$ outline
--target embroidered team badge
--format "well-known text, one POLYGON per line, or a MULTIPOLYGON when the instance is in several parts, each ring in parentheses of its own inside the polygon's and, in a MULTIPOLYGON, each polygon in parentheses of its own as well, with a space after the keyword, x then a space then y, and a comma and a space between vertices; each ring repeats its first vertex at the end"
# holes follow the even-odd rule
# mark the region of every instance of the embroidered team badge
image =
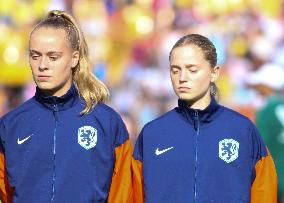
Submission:
POLYGON ((238 142, 233 139, 224 139, 219 142, 219 157, 224 161, 228 163, 229 163, 237 159, 238 158, 239 144, 238 142))
POLYGON ((78 129, 78 143, 83 147, 88 150, 96 146, 97 140, 97 130, 91 126, 83 126, 78 129))

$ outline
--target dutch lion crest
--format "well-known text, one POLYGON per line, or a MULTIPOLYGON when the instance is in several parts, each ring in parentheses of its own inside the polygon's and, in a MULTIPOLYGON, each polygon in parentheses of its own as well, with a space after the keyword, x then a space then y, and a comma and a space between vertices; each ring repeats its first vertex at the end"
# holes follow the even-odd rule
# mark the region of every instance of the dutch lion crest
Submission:
POLYGON ((237 159, 238 158, 239 144, 238 142, 233 139, 224 139, 219 142, 219 157, 224 161, 228 163, 229 163, 237 159))
POLYGON ((96 146, 97 140, 97 130, 91 126, 83 126, 78 129, 78 143, 83 147, 88 150, 96 146))

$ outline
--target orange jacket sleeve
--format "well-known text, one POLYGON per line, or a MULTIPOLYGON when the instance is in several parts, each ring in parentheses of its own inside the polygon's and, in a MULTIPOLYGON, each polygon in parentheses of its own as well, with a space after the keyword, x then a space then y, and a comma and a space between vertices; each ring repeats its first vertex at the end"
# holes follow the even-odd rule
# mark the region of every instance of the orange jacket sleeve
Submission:
POLYGON ((131 167, 132 147, 130 142, 129 139, 122 144, 115 149, 115 156, 116 158, 111 185, 108 199, 110 203, 132 203, 133 201, 133 197, 132 176, 131 167))
POLYGON ((142 166, 142 162, 133 158, 132 161, 133 180, 133 202, 136 203, 143 203, 144 201, 144 194, 143 181, 142 166))
POLYGON ((276 203, 277 201, 277 176, 273 160, 268 150, 267 148, 267 156, 262 157, 256 164, 255 167, 255 173, 256 173, 254 181, 251 188, 251 203, 276 203))
POLYGON ((2 152, 0 152, 0 198, 2 202, 3 203, 11 203, 12 201, 13 190, 12 189, 9 184, 6 173, 5 165, 5 161, 4 156, 2 152))
POLYGON ((143 172, 143 129, 136 141, 136 142, 132 159, 132 163, 133 179, 133 197, 134 203, 144 203, 145 201, 144 183, 143 172))

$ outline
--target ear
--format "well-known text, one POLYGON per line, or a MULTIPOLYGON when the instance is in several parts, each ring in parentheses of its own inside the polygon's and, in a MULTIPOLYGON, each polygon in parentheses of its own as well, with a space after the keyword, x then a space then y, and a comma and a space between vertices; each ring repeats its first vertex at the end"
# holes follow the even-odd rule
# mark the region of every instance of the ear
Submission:
POLYGON ((79 61, 79 56, 80 58, 79 51, 74 51, 72 55, 72 62, 71 67, 74 68, 76 67, 79 61))
POLYGON ((220 71, 220 67, 218 66, 216 66, 212 69, 211 74, 211 82, 214 82, 218 79, 220 71))

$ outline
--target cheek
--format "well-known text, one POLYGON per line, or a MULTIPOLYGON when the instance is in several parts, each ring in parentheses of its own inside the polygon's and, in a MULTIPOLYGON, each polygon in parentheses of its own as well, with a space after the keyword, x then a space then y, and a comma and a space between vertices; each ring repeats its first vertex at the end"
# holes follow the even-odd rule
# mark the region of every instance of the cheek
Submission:
POLYGON ((36 62, 32 60, 29 60, 30 67, 32 71, 33 75, 37 70, 37 66, 38 67, 36 62))
POLYGON ((59 73, 66 73, 70 72, 72 68, 71 67, 71 63, 69 61, 61 60, 63 61, 58 61, 52 64, 54 65, 51 67, 54 67, 53 70, 58 72, 59 73))
POLYGON ((211 81, 211 75, 206 73, 202 73, 202 74, 196 76, 194 80, 194 83, 199 86, 204 86, 202 87, 206 86, 210 86, 209 85, 211 81))
POLYGON ((178 76, 176 75, 171 74, 170 77, 173 87, 175 88, 178 82, 178 76))
POLYGON ((60 77, 57 78, 60 80, 67 80, 72 77, 72 69, 70 65, 71 64, 65 64, 60 67, 62 68, 58 70, 55 74, 60 77))

